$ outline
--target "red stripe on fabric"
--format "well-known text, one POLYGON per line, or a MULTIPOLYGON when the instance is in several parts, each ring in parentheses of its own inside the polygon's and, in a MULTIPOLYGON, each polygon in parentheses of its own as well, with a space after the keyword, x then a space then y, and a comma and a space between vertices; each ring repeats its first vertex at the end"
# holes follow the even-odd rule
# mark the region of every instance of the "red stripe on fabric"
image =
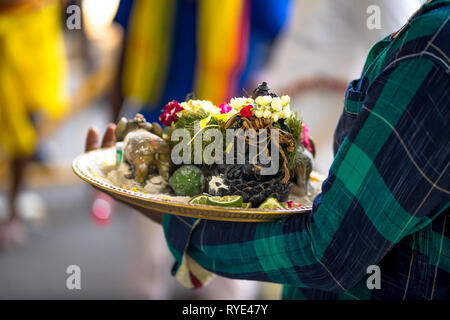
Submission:
POLYGON ((401 28, 401 29, 397 31, 390 36, 390 40, 394 39, 399 33, 403 28, 401 28))
POLYGON ((204 285, 191 273, 193 272, 189 272, 190 279, 192 283, 193 284, 195 289, 201 288, 204 285))

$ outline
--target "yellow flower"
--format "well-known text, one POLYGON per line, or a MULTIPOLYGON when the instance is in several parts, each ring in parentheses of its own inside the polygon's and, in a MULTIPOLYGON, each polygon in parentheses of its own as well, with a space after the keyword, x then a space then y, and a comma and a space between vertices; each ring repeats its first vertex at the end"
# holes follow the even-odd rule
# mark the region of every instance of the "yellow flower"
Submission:
POLYGON ((238 112, 243 107, 245 106, 246 98, 242 97, 236 97, 231 99, 229 104, 232 108, 237 110, 238 112))
POLYGON ((262 118, 263 116, 264 111, 262 110, 258 110, 254 111, 255 116, 258 118, 262 118))
POLYGON ((287 95, 285 95, 281 97, 281 103, 284 107, 285 106, 290 103, 290 97, 287 95))
POLYGON ((226 122, 227 120, 227 114, 213 114, 212 117, 219 120, 223 122, 226 122))
POLYGON ((289 104, 285 106, 281 112, 282 112, 282 118, 289 118, 291 114, 290 104, 289 106, 289 104))
POLYGON ((272 100, 272 97, 269 95, 265 95, 267 96, 258 96, 255 100, 256 103, 262 106, 266 106, 271 104, 272 100))
POLYGON ((277 122, 280 117, 280 112, 276 112, 272 113, 271 117, 273 121, 273 122, 277 122))
POLYGON ((244 103, 245 102, 244 104, 246 105, 250 104, 254 104, 254 102, 253 98, 243 98, 245 99, 244 103))
POLYGON ((181 103, 180 104, 182 108, 183 106, 184 111, 183 109, 183 113, 185 113, 189 111, 193 111, 192 110, 188 103, 187 102, 183 102, 181 103))
POLYGON ((196 104, 194 100, 189 100, 187 103, 190 110, 193 111, 198 111, 199 107, 197 103, 196 104))
POLYGON ((280 98, 278 97, 276 97, 272 99, 271 106, 274 111, 281 111, 282 109, 282 103, 280 98))
POLYGON ((267 110, 263 112, 263 117, 268 119, 269 118, 270 118, 272 113, 270 112, 272 111, 267 110))

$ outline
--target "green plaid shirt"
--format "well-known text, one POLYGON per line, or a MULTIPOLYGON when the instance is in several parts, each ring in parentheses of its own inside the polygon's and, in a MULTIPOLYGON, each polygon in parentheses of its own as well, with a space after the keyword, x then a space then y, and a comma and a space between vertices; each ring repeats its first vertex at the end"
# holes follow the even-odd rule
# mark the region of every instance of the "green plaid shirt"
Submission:
POLYGON ((450 299, 449 161, 450 61, 450 0, 428 1, 399 32, 383 39, 371 48, 360 79, 351 82, 347 91, 344 109, 335 132, 335 158, 321 192, 316 198, 311 214, 299 214, 271 223, 235 223, 191 219, 166 214, 163 223, 168 245, 176 260, 173 272, 175 276, 182 272, 188 275, 194 288, 203 285, 199 270, 206 270, 230 278, 257 280, 284 284, 283 299, 450 299), (378 265, 381 273, 381 288, 370 290, 367 285, 369 265, 378 265), (186 271, 185 263, 191 261, 186 271))

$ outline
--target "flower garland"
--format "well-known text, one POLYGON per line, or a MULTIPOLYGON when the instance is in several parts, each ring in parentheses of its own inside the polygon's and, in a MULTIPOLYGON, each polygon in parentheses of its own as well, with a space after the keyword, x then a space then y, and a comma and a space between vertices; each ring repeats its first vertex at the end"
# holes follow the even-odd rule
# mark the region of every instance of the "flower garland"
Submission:
MULTIPOLYGON (((205 100, 190 100, 179 103, 178 101, 174 100, 168 103, 164 108, 163 112, 159 118, 163 125, 169 127, 175 125, 180 118, 194 114, 205 114, 208 115, 200 120, 200 127, 202 131, 205 127, 210 127, 209 122, 213 118, 224 124, 230 119, 237 114, 248 119, 269 119, 274 123, 281 119, 290 119, 293 115, 290 106, 290 97, 286 95, 279 97, 272 97, 271 95, 257 96, 255 99, 247 97, 239 97, 233 98, 227 103, 224 102, 217 107, 211 101, 205 100)), ((312 153, 312 145, 309 139, 309 130, 307 126, 299 120, 294 121, 300 121, 301 126, 300 143, 312 153)))

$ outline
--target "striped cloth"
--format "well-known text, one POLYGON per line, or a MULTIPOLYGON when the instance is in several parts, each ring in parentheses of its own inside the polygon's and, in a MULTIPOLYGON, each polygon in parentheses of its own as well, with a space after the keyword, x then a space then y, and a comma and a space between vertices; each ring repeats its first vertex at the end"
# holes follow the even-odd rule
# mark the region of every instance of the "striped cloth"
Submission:
POLYGON ((135 0, 129 29, 124 69, 124 95, 144 105, 149 105, 151 110, 144 110, 147 120, 156 121, 161 112, 159 105, 161 101, 165 103, 174 99, 183 99, 191 92, 203 99, 211 100, 217 105, 229 99, 236 91, 239 79, 246 62, 249 33, 249 1, 231 0, 223 0, 219 7, 215 1, 203 0, 199 1, 165 0, 135 0))
POLYGON ((209 221, 165 215, 163 225, 168 245, 176 260, 172 273, 187 287, 198 287, 205 284, 213 273, 227 277, 272 282, 284 284, 283 299, 450 299, 450 290, 449 147, 450 67, 450 0, 428 1, 412 18, 401 31, 380 41, 372 47, 360 79, 351 82, 347 91, 343 113, 336 129, 335 138, 336 157, 322 186, 322 193, 316 197, 311 215, 296 215, 271 223, 238 223, 209 221), (382 288, 370 290, 367 285, 368 275, 367 268, 372 265, 380 266, 382 288))
POLYGON ((196 1, 188 0, 134 0, 132 10, 128 1, 121 1, 116 21, 127 28, 123 78, 123 93, 131 103, 142 107, 141 112, 149 122, 157 121, 165 104, 172 100, 184 101, 189 96, 210 100, 217 105, 243 93, 256 73, 260 70, 267 60, 271 45, 283 28, 289 16, 290 0, 221 0, 218 6, 217 1, 203 0, 196 1))

